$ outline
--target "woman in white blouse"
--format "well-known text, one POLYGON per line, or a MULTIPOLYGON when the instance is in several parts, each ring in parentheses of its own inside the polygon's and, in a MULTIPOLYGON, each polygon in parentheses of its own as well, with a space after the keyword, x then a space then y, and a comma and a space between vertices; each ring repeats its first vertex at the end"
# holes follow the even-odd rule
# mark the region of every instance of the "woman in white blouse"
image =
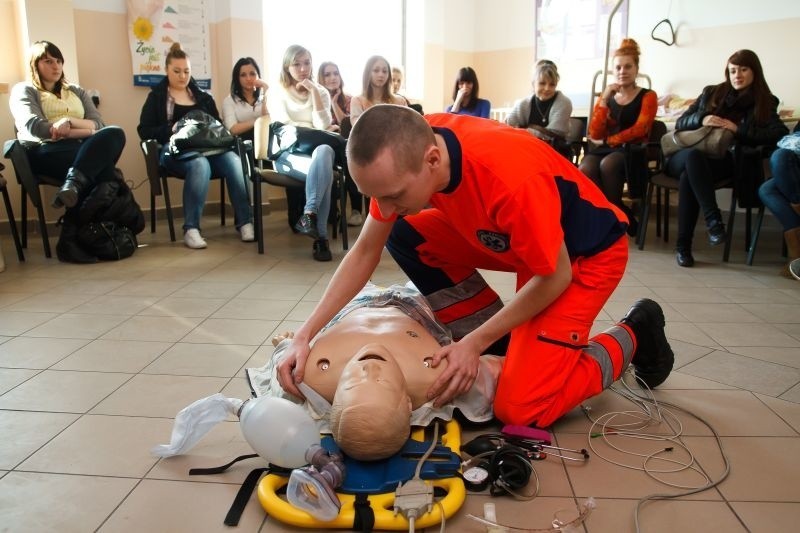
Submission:
POLYGON ((222 107, 222 115, 224 126, 234 134, 252 142, 254 135, 253 130, 256 119, 269 114, 267 106, 266 93, 269 85, 261 78, 259 66, 252 57, 239 58, 233 68, 230 94, 224 99, 222 107))

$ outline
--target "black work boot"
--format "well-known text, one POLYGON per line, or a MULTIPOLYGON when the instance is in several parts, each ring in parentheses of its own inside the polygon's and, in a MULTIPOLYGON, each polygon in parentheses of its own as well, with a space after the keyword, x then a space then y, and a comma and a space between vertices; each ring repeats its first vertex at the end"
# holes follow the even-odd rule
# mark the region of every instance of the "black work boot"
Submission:
POLYGON ((98 258, 88 253, 79 245, 77 237, 78 227, 71 219, 75 217, 65 216, 58 222, 61 227, 61 232, 56 247, 56 253, 59 261, 71 263, 86 264, 98 262, 98 258))
POLYGON ((65 181, 61 188, 56 195, 53 201, 52 206, 56 208, 65 207, 67 208, 74 207, 78 202, 82 193, 88 192, 91 187, 91 180, 75 167, 70 167, 67 173, 65 181))
POLYGON ((627 325, 632 329, 637 341, 637 348, 633 356, 632 361, 636 376, 650 388, 654 388, 664 382, 672 370, 674 362, 674 354, 665 336, 665 321, 662 307, 656 302, 649 299, 640 299, 633 305, 621 322, 627 325))

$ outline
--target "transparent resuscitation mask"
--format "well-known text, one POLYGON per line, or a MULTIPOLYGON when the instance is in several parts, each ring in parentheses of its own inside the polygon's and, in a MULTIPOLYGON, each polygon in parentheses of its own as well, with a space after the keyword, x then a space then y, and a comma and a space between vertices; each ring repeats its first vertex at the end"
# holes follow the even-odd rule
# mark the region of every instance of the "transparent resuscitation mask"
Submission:
POLYGON ((343 481, 345 474, 345 469, 342 456, 337 453, 331 453, 317 444, 308 448, 305 455, 311 465, 293 470, 288 483, 286 495, 290 504, 307 512, 315 518, 322 521, 330 521, 338 517, 341 505, 335 490, 343 481))

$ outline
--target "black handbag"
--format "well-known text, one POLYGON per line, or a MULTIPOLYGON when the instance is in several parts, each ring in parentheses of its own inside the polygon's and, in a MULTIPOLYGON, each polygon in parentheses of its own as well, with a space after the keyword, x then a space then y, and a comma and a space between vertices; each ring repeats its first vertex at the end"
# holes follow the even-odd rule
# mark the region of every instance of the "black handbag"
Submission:
POLYGON ((170 139, 169 146, 169 152, 174 156, 180 158, 184 156, 191 157, 199 154, 206 156, 218 154, 233 149, 235 144, 235 138, 220 121, 203 111, 194 109, 190 111, 176 123, 175 132, 170 139))
POLYGON ((108 221, 102 222, 92 222, 79 228, 77 234, 77 240, 82 249, 102 260, 120 260, 133 255, 139 245, 133 232, 127 227, 108 221))
POLYGON ((267 155, 269 160, 273 161, 284 153, 297 154, 311 156, 313 152, 318 146, 325 145, 331 146, 339 159, 343 157, 346 142, 345 138, 336 133, 324 130, 286 124, 277 121, 271 123, 269 127, 269 137, 267 155))

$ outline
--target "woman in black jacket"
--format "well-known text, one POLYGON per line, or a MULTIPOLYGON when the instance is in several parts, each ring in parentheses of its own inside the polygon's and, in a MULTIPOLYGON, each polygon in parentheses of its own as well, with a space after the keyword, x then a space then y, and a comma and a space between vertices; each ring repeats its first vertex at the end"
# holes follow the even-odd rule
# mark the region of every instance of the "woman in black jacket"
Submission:
POLYGON ((154 139, 163 145, 160 163, 170 174, 183 177, 184 241, 187 247, 194 249, 206 248, 207 244, 200 233, 200 221, 212 174, 224 176, 234 212, 235 224, 243 241, 254 241, 252 216, 240 159, 234 151, 226 151, 220 154, 205 156, 198 154, 194 157, 174 156, 168 152, 170 137, 175 133, 174 125, 191 110, 201 110, 219 120, 219 113, 212 97, 200 89, 192 77, 188 55, 181 49, 179 43, 174 43, 167 54, 165 79, 152 89, 141 111, 140 122, 137 129, 141 139, 154 139))
MULTIPOLYGON (((726 128, 734 133, 736 143, 747 145, 774 145, 788 131, 777 114, 778 99, 772 94, 765 80, 759 57, 751 50, 739 50, 728 59, 725 71, 725 81, 717 85, 706 87, 700 96, 676 122, 676 131, 693 130, 705 126, 726 128)), ((669 175, 679 178, 678 233, 676 255, 678 266, 693 267, 694 261, 691 249, 693 235, 699 212, 702 208, 710 245, 717 245, 725 242, 726 232, 715 196, 715 182, 733 173, 733 157, 729 152, 723 159, 714 159, 697 149, 690 147, 679 151, 670 157, 666 164, 666 170, 669 175)))

